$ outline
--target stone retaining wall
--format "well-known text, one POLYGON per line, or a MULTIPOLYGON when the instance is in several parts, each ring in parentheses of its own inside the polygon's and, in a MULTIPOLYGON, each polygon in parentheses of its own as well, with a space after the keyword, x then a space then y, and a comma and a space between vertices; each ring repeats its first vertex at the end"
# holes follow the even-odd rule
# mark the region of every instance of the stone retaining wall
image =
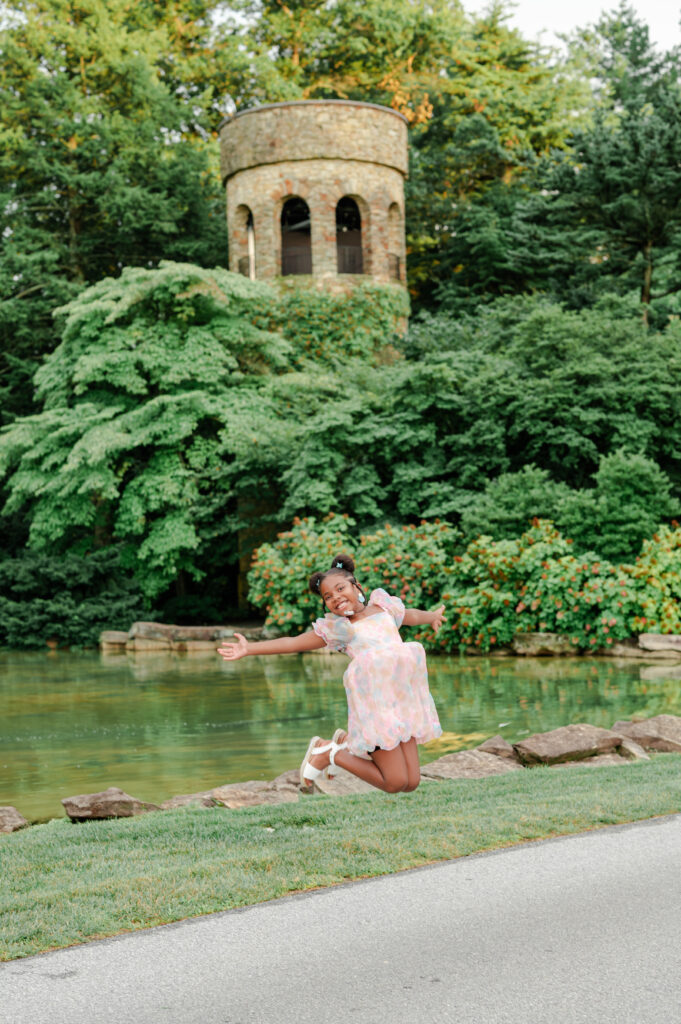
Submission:
MULTIPOLYGON (((100 648, 104 651, 114 652, 127 650, 136 651, 170 650, 186 652, 215 651, 221 641, 232 639, 236 630, 253 642, 274 637, 279 634, 261 625, 252 624, 191 627, 149 622, 137 622, 132 625, 129 631, 104 631, 100 636, 100 648)), ((465 649, 467 655, 493 657, 513 655, 527 657, 568 656, 602 656, 664 662, 681 663, 681 635, 646 633, 603 649, 584 651, 572 645, 568 637, 557 633, 518 633, 511 646, 486 653, 475 647, 465 649)), ((328 652, 328 648, 322 648, 321 653, 328 652)))
POLYGON ((241 632, 250 642, 265 639, 265 627, 253 624, 239 625, 199 626, 193 627, 151 622, 136 622, 126 631, 105 631, 100 634, 99 644, 102 651, 112 653, 130 651, 170 651, 199 653, 206 652, 214 654, 220 643, 226 640, 232 640, 236 631, 241 632))

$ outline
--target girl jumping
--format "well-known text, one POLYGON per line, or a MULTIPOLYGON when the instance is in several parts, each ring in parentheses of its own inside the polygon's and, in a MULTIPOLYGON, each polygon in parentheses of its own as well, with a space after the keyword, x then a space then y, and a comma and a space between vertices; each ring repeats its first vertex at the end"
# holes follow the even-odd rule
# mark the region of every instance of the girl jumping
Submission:
POLYGON ((399 626, 427 625, 437 632, 444 619, 444 605, 431 612, 409 608, 381 588, 372 591, 368 599, 354 575, 354 561, 346 554, 336 556, 329 570, 311 575, 308 588, 322 599, 328 613, 314 622, 312 630, 298 636, 252 643, 236 632, 237 643, 225 643, 218 651, 226 661, 250 655, 298 653, 327 647, 345 653, 351 659, 343 677, 348 703, 348 729, 337 729, 331 742, 313 736, 300 769, 301 786, 308 788, 321 775, 328 777, 335 764, 385 792, 414 791, 421 781, 417 746, 443 734, 428 684, 425 653, 421 643, 401 641, 399 626))

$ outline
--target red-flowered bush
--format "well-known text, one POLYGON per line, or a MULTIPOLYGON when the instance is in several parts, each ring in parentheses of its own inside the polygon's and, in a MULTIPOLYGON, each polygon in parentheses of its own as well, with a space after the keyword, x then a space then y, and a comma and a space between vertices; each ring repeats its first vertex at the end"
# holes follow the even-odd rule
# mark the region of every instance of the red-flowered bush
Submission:
POLYGON ((681 528, 663 528, 645 545, 634 565, 614 565, 591 553, 579 554, 549 521, 538 520, 518 539, 497 541, 481 536, 462 550, 460 532, 446 522, 423 522, 418 526, 390 526, 357 537, 351 517, 330 515, 323 520, 295 520, 292 529, 257 551, 249 578, 251 601, 268 609, 268 623, 289 631, 306 627, 324 611, 320 600, 306 591, 306 578, 315 570, 328 568, 335 553, 346 550, 355 557, 357 577, 367 590, 380 586, 402 598, 410 607, 431 608, 444 601, 447 619, 437 636, 423 627, 418 636, 431 650, 450 651, 473 646, 486 652, 509 644, 517 632, 547 631, 567 635, 576 648, 595 651, 643 631, 681 632, 681 528))
POLYGON ((369 534, 358 536, 351 516, 332 515, 318 520, 313 518, 295 519, 291 530, 281 533, 274 543, 262 545, 255 554, 249 577, 249 598, 256 606, 267 608, 267 624, 291 631, 305 627, 325 612, 320 599, 307 591, 307 579, 313 572, 328 569, 335 554, 345 550, 355 559, 357 578, 367 593, 376 587, 382 587, 413 607, 431 607, 438 601, 449 577, 455 552, 461 545, 460 533, 448 523, 438 521, 406 526, 385 526, 369 534))
POLYGON ((471 645, 486 650, 509 644, 517 632, 546 631, 568 635, 575 646, 584 649, 600 649, 632 635, 632 618, 640 607, 639 590, 631 575, 631 567, 611 565, 591 554, 579 556, 572 552, 572 545, 548 521, 539 521, 518 539, 495 542, 490 538, 477 538, 457 562, 449 590, 443 594, 448 610, 448 621, 436 639, 426 636, 432 646, 448 649, 471 645))
POLYGON ((632 569, 632 577, 641 592, 640 613, 634 616, 632 623, 633 632, 681 633, 681 529, 675 521, 671 527, 661 527, 652 539, 644 541, 641 552, 632 569))

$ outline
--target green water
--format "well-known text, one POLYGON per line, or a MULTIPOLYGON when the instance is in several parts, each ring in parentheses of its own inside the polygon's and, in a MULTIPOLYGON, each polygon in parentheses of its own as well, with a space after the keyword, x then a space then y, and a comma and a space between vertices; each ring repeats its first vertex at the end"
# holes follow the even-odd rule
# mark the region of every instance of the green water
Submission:
MULTIPOLYGON (((154 802, 244 779, 268 779, 297 766, 312 734, 328 736, 345 721, 345 698, 341 680, 346 658, 314 654, 247 659, 229 664, 212 655, 101 655, 93 652, 0 653, 0 804, 14 805, 30 820, 62 815, 61 797, 118 786, 142 799, 154 802)), ((499 732, 512 742, 527 734, 582 720, 608 727, 617 719, 637 714, 681 713, 681 668, 580 659, 465 659, 433 656, 429 662, 430 682, 445 736, 420 750, 424 762, 449 751, 470 747, 499 732)))

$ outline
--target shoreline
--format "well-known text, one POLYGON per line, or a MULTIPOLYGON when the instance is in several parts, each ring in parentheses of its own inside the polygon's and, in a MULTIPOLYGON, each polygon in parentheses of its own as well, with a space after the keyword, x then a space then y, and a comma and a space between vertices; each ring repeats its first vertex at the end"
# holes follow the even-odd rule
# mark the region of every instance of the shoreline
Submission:
MULTIPOLYGON (((610 730, 584 723, 576 723, 529 735, 512 744, 499 734, 489 737, 477 746, 448 753, 421 765, 421 782, 461 779, 478 779, 536 767, 561 768, 582 765, 590 767, 623 766, 640 761, 649 761, 651 753, 681 753, 681 716, 664 714, 651 717, 616 721, 610 730)), ((0 808, 0 835, 64 820, 78 823, 134 817, 152 812, 166 812, 185 807, 237 810, 247 807, 296 803, 315 795, 340 797, 377 791, 341 768, 333 779, 319 779, 306 788, 300 785, 298 769, 290 769, 271 780, 245 780, 220 785, 198 792, 173 796, 159 804, 143 801, 114 786, 100 792, 60 798, 66 812, 63 816, 28 820, 12 804, 0 808)))

